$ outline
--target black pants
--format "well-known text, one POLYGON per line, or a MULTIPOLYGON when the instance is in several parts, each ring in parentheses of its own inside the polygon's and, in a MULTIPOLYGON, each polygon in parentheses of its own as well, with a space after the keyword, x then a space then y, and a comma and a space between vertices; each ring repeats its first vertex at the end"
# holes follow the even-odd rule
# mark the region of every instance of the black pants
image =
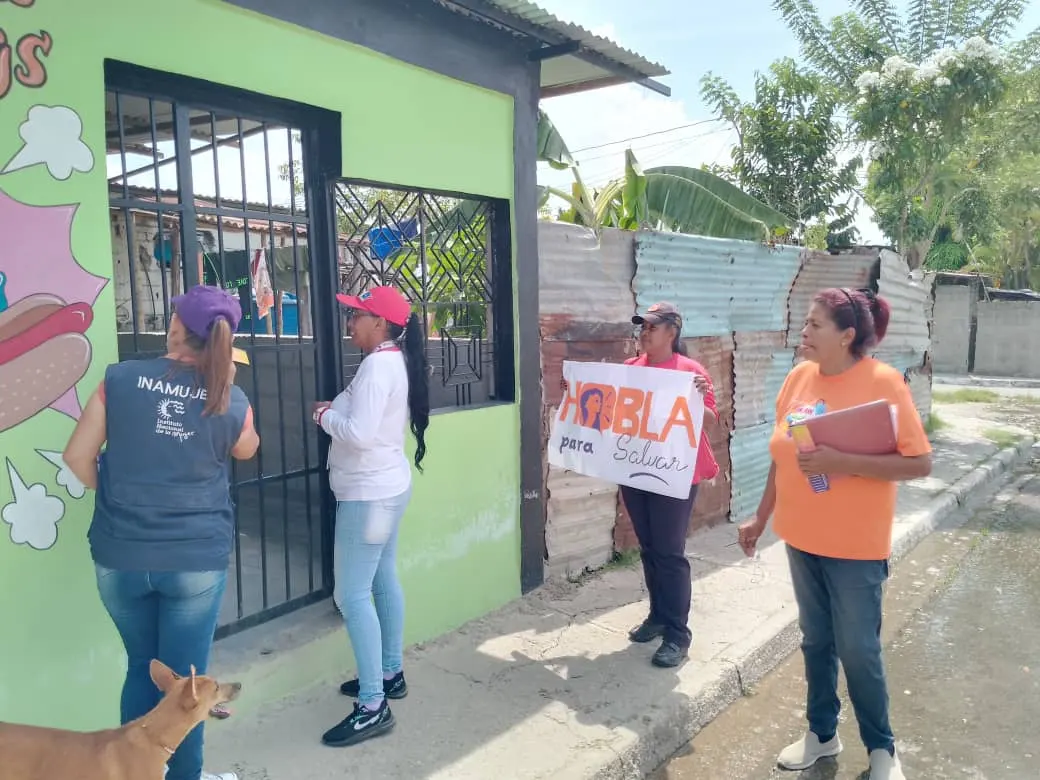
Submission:
POLYGON ((643 568, 650 599, 649 621, 664 626, 664 640, 688 649, 692 641, 692 634, 688 626, 691 598, 690 565, 685 556, 685 545, 690 517, 697 493, 697 485, 692 485, 689 496, 685 499, 673 498, 621 485, 622 495, 640 545, 643 568))

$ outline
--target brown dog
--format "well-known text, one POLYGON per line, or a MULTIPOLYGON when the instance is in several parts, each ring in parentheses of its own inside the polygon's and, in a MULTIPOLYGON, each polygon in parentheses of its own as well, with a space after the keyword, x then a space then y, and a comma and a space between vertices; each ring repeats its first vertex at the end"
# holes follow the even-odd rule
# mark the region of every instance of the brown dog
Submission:
POLYGON ((212 707, 236 699, 242 686, 238 683, 219 684, 214 678, 196 675, 193 666, 191 677, 181 677, 156 659, 150 665, 151 678, 164 695, 159 704, 148 714, 118 729, 86 733, 11 724, 0 723, 0 780, 163 780, 167 762, 190 731, 207 717, 212 707))

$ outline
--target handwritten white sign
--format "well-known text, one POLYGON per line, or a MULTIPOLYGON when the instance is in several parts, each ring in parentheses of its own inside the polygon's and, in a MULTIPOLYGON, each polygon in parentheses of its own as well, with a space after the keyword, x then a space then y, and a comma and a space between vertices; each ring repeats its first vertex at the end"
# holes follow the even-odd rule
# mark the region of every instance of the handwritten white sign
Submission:
POLYGON ((555 416, 549 441, 549 463, 586 475, 676 498, 685 498, 689 495, 704 419, 703 397, 694 387, 692 372, 602 363, 584 363, 565 361, 562 370, 569 387, 555 416))

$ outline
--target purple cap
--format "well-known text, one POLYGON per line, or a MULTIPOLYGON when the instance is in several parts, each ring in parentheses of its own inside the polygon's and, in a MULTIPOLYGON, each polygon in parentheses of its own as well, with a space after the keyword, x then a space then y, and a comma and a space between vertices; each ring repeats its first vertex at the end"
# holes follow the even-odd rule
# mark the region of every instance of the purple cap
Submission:
POLYGON ((220 318, 226 319, 232 332, 236 331, 242 318, 241 306, 237 298, 217 287, 201 285, 196 285, 183 294, 172 298, 171 303, 178 317, 189 331, 200 338, 207 339, 214 324, 220 318))

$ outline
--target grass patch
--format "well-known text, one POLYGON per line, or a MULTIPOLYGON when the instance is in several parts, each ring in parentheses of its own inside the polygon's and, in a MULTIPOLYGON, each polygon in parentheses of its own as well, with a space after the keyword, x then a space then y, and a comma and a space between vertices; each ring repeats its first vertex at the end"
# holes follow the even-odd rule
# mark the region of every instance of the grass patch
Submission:
POLYGON ((994 391, 976 388, 960 388, 955 390, 933 390, 933 400, 940 403, 993 403, 1001 400, 1001 396, 994 391))
POLYGON ((641 562, 640 551, 638 547, 620 552, 615 552, 605 568, 611 569, 625 569, 634 567, 641 562))
POLYGON ((575 585, 581 586, 601 576, 610 571, 635 568, 641 563, 639 547, 621 552, 615 551, 609 561, 597 569, 585 569, 579 572, 572 573, 567 576, 567 581, 575 585))
POLYGON ((924 422, 924 426, 926 433, 930 436, 948 426, 948 425, 937 413, 932 412, 924 422))
POLYGON ((1018 434, 1005 429, 995 428, 990 428, 982 432, 983 436, 1002 449, 1015 446, 1023 438, 1018 434))

